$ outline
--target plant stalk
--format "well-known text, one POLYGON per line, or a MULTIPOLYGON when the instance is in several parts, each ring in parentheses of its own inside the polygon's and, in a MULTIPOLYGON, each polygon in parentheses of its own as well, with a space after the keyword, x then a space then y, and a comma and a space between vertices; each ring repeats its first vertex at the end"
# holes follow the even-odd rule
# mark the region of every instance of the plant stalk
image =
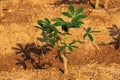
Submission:
POLYGON ((95 42, 92 42, 94 46, 95 46, 98 51, 99 49, 99 48, 96 44, 95 42))
MULTIPOLYGON (((63 49, 60 53, 60 55, 63 61, 64 70, 64 74, 68 74, 68 60, 66 55, 65 54, 64 50, 63 49)), ((66 33, 65 31, 63 42, 66 43, 66 33)))
POLYGON ((68 74, 68 61, 66 56, 62 53, 60 54, 63 61, 64 69, 64 74, 68 74))

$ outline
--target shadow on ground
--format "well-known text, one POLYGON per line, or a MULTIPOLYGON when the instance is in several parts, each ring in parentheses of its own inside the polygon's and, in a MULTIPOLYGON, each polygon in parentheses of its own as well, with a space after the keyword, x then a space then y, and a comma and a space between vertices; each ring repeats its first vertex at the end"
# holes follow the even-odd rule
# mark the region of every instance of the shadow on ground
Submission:
POLYGON ((50 51, 51 51, 50 46, 49 45, 45 45, 39 46, 41 45, 37 45, 34 43, 28 43, 24 45, 23 45, 19 43, 18 42, 17 47, 13 47, 12 50, 13 48, 16 52, 16 56, 17 55, 20 57, 15 59, 17 60, 16 65, 22 66, 24 69, 27 69, 27 63, 31 63, 32 67, 35 69, 44 69, 45 67, 44 66, 46 65, 51 66, 53 65, 49 62, 41 63, 42 59, 42 56, 45 55, 50 51))
POLYGON ((85 4, 89 3, 89 5, 93 8, 95 8, 95 4, 93 3, 89 0, 76 0, 78 1, 74 0, 59 0, 55 2, 54 5, 58 5, 58 6, 62 4, 85 4))
POLYGON ((108 28, 111 38, 112 36, 113 41, 107 44, 110 45, 114 45, 115 50, 116 49, 119 49, 120 45, 120 30, 117 25, 111 25, 113 26, 108 28))

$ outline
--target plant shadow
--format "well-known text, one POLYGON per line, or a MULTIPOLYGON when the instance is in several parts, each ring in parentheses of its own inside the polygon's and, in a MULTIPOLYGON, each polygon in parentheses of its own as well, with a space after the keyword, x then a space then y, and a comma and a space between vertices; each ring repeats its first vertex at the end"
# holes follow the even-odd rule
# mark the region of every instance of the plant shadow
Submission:
POLYGON ((58 5, 58 6, 62 4, 87 4, 89 1, 89 5, 94 8, 95 8, 94 2, 93 4, 90 0, 57 0, 54 4, 54 5, 58 5))
POLYGON ((116 49, 119 49, 120 47, 120 27, 119 29, 117 25, 111 25, 113 26, 108 28, 111 38, 112 36, 113 41, 108 43, 108 45, 114 45, 115 50, 116 49))
POLYGON ((43 46, 37 45, 34 43, 28 43, 24 45, 23 45, 19 43, 15 44, 18 46, 16 47, 12 47, 12 49, 16 51, 16 55, 20 57, 15 59, 17 60, 16 65, 21 66, 25 69, 27 69, 27 63, 29 62, 32 66, 34 69, 45 69, 46 64, 47 66, 51 66, 53 65, 49 62, 41 63, 42 59, 42 57, 41 59, 42 55, 44 55, 48 53, 50 50, 51 52, 51 46, 47 45, 41 45, 43 46))
POLYGON ((78 1, 74 0, 58 0, 55 4, 55 5, 66 4, 75 4, 86 3, 87 0, 76 0, 78 1))

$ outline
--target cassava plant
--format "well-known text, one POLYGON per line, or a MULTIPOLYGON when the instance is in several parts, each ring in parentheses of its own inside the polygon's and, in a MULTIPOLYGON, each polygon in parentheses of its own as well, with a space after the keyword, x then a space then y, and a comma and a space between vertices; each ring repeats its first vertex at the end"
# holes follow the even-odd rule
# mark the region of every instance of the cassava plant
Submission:
POLYGON ((90 27, 86 28, 80 26, 83 24, 84 24, 81 20, 82 18, 86 18, 86 15, 84 14, 82 14, 83 9, 84 8, 80 7, 75 10, 74 7, 75 6, 70 5, 69 8, 69 12, 62 12, 62 15, 67 17, 71 20, 70 21, 66 21, 62 18, 54 18, 51 20, 47 19, 49 18, 44 18, 44 20, 38 20, 37 22, 39 26, 35 26, 38 28, 42 30, 42 40, 46 42, 46 44, 50 44, 53 47, 57 46, 58 47, 58 51, 57 49, 59 56, 60 58, 61 56, 64 66, 64 73, 67 74, 68 72, 68 67, 67 69, 68 63, 67 65, 68 61, 67 56, 66 57, 67 51, 68 49, 71 54, 74 48, 78 48, 79 47, 74 44, 78 43, 83 43, 83 41, 77 40, 70 40, 72 41, 68 43, 67 40, 66 36, 67 38, 68 34, 69 36, 74 35, 70 33, 69 30, 70 28, 74 29, 75 28, 80 28, 84 30, 85 31, 85 35, 84 33, 83 38, 84 38, 88 37, 91 42, 95 44, 94 41, 94 39, 91 33, 96 32, 98 31, 92 31, 90 27), (61 28, 56 28, 59 27, 61 28))

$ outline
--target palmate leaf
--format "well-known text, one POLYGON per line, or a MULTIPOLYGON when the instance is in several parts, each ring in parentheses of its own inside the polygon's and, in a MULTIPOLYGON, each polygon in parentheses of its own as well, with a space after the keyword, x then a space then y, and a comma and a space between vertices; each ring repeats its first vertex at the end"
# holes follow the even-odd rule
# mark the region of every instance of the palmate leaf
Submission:
POLYGON ((56 22, 52 25, 57 26, 62 26, 64 24, 61 22, 56 22))
POLYGON ((87 16, 83 14, 81 14, 79 15, 74 18, 73 18, 72 22, 74 22, 78 21, 82 18, 85 18, 87 16))
POLYGON ((34 26, 34 27, 42 30, 41 26, 34 26))
POLYGON ((71 53, 73 50, 73 48, 72 47, 68 47, 68 49, 71 53))
POLYGON ((35 27, 46 31, 50 29, 47 28, 50 28, 51 24, 51 22, 48 18, 44 18, 45 21, 41 20, 38 20, 37 22, 40 26, 35 27))
POLYGON ((83 36, 84 39, 87 37, 88 33, 85 33, 83 36))
POLYGON ((81 21, 75 21, 77 22, 72 22, 73 26, 73 27, 78 28, 81 26, 79 25, 85 24, 81 21))
POLYGON ((49 34, 50 34, 54 31, 53 30, 52 28, 48 28, 47 30, 46 28, 46 33, 49 34))
POLYGON ((84 14, 81 14, 77 16, 80 16, 80 18, 84 18, 88 17, 84 14))
POLYGON ((82 18, 85 18, 87 16, 83 14, 81 14, 77 16, 71 21, 74 22, 78 21, 82 18))
POLYGON ((43 35, 41 36, 47 38, 47 34, 45 33, 40 34, 43 35))
POLYGON ((57 28, 54 26, 52 26, 52 28, 55 34, 59 33, 58 32, 57 28))
POLYGON ((46 34, 42 34, 42 38, 43 36, 42 40, 44 41, 48 41, 49 40, 49 36, 48 38, 46 34))
POLYGON ((70 47, 76 48, 78 48, 80 47, 74 45, 70 47))
POLYGON ((52 25, 57 26, 62 26, 66 24, 64 21, 60 21, 62 22, 56 22, 52 25))
MULTIPOLYGON (((49 26, 51 25, 47 24, 45 23, 47 22, 40 20, 37 21, 37 22, 40 26, 41 28, 40 29, 44 30, 49 26)), ((38 26, 37 28, 39 28, 38 26)))
POLYGON ((80 26, 81 25, 85 23, 81 21, 77 21, 75 24, 76 26, 80 26))
POLYGON ((65 21, 61 18, 53 18, 52 21, 55 21, 60 22, 65 21))
POLYGON ((88 37, 91 42, 95 41, 94 40, 91 34, 88 34, 88 37))
POLYGON ((72 15, 74 14, 74 7, 71 5, 70 4, 69 9, 72 15))
POLYGON ((38 20, 37 22, 42 28, 43 24, 43 21, 42 20, 38 20))
POLYGON ((67 46, 62 46, 61 45, 60 50, 64 50, 66 47, 67 46))
POLYGON ((79 15, 83 10, 83 8, 81 7, 79 7, 74 14, 75 14, 75 16, 79 15))
POLYGON ((51 24, 50 20, 48 18, 44 18, 44 19, 46 22, 46 24, 51 24))
POLYGON ((60 43, 67 47, 67 44, 63 42, 60 43))
POLYGON ((70 46, 76 43, 76 40, 73 40, 70 44, 69 42, 69 46, 70 46))
POLYGON ((49 41, 52 47, 56 46, 55 45, 55 41, 51 39, 49 41))
POLYGON ((73 17, 69 14, 71 13, 66 12, 62 12, 62 15, 69 17, 67 18, 71 18, 73 17))
POLYGON ((48 38, 43 38, 43 41, 48 41, 50 39, 48 38))
POLYGON ((79 41, 77 42, 81 44, 85 42, 78 40, 79 41))
POLYGON ((48 36, 49 38, 53 38, 54 36, 54 34, 49 34, 48 36))

